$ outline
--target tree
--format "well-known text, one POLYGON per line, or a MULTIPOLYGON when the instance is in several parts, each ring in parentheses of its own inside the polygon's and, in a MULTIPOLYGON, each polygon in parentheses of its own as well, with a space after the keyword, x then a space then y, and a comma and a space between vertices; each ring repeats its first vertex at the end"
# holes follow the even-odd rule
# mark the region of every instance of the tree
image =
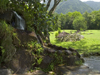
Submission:
POLYGON ((83 16, 85 19, 87 23, 87 28, 89 29, 93 29, 94 27, 94 23, 95 19, 93 14, 86 12, 83 14, 83 16))
MULTIPOLYGON (((46 6, 46 9, 47 11, 50 6, 51 1, 54 1, 54 4, 50 10, 48 14, 51 15, 52 15, 53 12, 57 6, 60 2, 62 0, 48 0, 48 2, 46 6)), ((45 0, 44 1, 45 3, 45 0)))
POLYGON ((87 28, 86 22, 84 18, 85 17, 79 16, 75 18, 73 22, 73 25, 74 29, 79 30, 86 30, 87 28))
MULTIPOLYGON (((37 36, 41 36, 43 40, 44 38, 44 41, 47 36, 50 43, 49 34, 49 30, 52 26, 51 25, 52 19, 51 21, 52 17, 52 14, 56 7, 59 3, 61 0, 48 0, 46 7, 45 5, 41 3, 41 0, 7 0, 7 4, 6 2, 5 7, 7 7, 7 8, 15 11, 22 16, 23 16, 26 22, 27 28, 27 30, 33 30, 34 29, 37 35, 37 36), (54 1, 54 5, 53 6, 48 13, 47 11, 50 5, 51 1, 54 1)), ((45 0, 42 1, 45 2, 45 0)), ((3 0, 0 0, 1 1, 3 0)))
POLYGON ((72 12, 67 13, 66 16, 66 23, 64 28, 73 29, 73 24, 72 24, 74 20, 77 16, 81 16, 83 15, 79 12, 75 11, 75 12, 72 13, 72 12))
POLYGON ((6 5, 8 4, 9 0, 0 0, 0 12, 2 12, 7 9, 7 6, 6 5))
POLYGON ((95 27, 96 29, 100 29, 100 13, 98 13, 97 15, 96 13, 95 22, 95 27))

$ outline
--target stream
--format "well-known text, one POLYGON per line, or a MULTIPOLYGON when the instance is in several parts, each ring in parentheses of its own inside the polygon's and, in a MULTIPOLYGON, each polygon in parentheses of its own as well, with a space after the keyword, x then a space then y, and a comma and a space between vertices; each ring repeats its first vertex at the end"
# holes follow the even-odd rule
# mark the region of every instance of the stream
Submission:
POLYGON ((89 57, 83 57, 85 61, 85 62, 80 68, 73 71, 71 71, 63 74, 68 75, 100 75, 100 56, 91 56, 89 57))
POLYGON ((90 66, 88 67, 93 70, 100 71, 100 56, 89 56, 91 57, 84 58, 85 61, 84 65, 90 66))

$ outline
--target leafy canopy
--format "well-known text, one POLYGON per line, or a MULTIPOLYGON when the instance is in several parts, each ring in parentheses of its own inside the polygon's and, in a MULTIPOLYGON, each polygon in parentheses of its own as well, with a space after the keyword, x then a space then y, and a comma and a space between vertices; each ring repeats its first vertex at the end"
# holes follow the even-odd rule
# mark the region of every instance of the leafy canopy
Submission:
POLYGON ((84 17, 80 16, 79 16, 75 18, 73 22, 73 25, 74 29, 79 30, 86 30, 87 28, 86 22, 84 17))

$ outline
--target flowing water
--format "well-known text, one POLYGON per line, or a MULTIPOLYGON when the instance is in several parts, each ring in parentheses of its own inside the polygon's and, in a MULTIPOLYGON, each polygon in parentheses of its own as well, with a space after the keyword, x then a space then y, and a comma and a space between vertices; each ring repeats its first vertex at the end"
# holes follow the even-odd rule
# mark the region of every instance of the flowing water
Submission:
POLYGON ((62 73, 65 75, 100 75, 100 56, 92 56, 85 58, 84 56, 85 63, 81 66, 80 67, 80 68, 72 71, 66 72, 68 73, 62 73))
POLYGON ((84 64, 89 66, 91 68, 89 69, 100 71, 100 56, 91 56, 87 58, 84 58, 85 62, 84 64))
POLYGON ((25 20, 19 15, 14 11, 13 11, 16 19, 16 23, 15 23, 17 27, 16 28, 21 30, 25 30, 25 20))

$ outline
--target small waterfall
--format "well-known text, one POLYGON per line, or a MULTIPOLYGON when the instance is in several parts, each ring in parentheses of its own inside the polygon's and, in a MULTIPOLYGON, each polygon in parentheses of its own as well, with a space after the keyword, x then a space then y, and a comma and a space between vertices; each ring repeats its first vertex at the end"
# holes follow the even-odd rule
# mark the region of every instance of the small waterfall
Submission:
POLYGON ((15 17, 15 22, 16 28, 21 30, 25 30, 25 20, 19 15, 14 11, 13 10, 15 17))

